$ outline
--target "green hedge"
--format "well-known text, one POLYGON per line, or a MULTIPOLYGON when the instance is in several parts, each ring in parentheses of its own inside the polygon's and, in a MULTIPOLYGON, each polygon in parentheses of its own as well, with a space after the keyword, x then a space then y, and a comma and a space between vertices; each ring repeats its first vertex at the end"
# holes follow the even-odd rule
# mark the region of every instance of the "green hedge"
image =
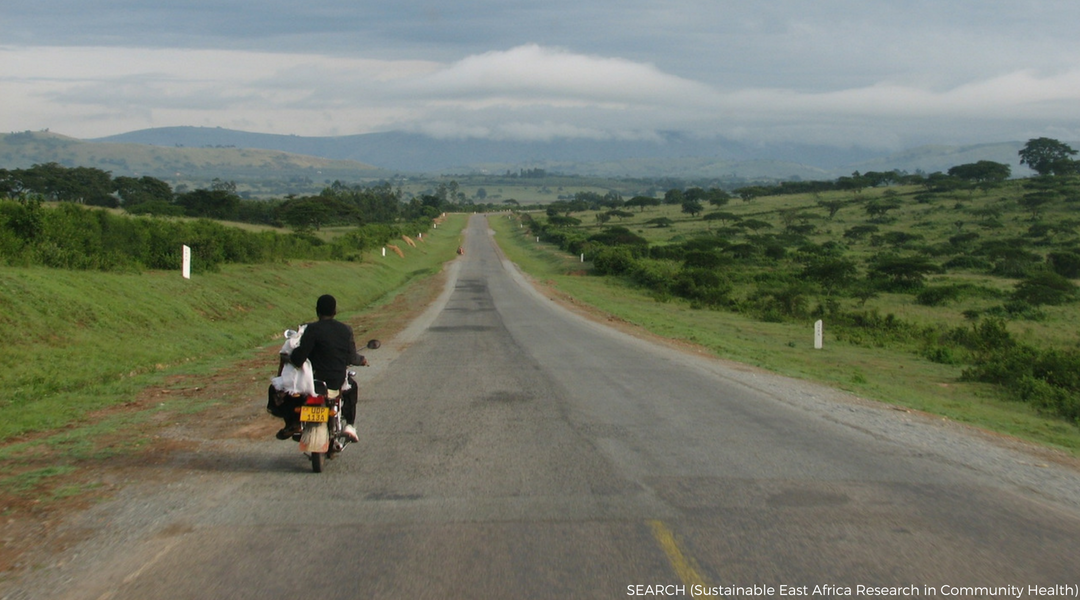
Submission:
POLYGON ((12 266, 41 266, 65 269, 115 271, 179 268, 182 245, 192 248, 192 268, 196 271, 213 271, 228 263, 253 264, 294 259, 329 260, 358 260, 362 252, 375 248, 405 233, 427 229, 427 223, 373 224, 359 227, 331 243, 326 243, 312 235, 303 233, 251 232, 210 220, 184 220, 123 216, 70 203, 45 208, 39 200, 0 200, 0 263, 12 266))

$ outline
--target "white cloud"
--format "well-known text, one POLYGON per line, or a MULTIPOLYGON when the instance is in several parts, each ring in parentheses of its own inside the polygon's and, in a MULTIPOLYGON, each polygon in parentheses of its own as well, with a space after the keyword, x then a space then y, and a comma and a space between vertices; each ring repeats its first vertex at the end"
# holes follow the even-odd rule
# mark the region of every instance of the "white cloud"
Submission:
POLYGON ((927 82, 883 78, 876 84, 813 91, 781 86, 729 88, 674 75, 651 63, 529 44, 498 51, 483 52, 448 62, 224 50, 136 49, 92 47, 0 47, 0 94, 6 101, 0 116, 0 130, 43 129, 87 138, 153 126, 204 125, 306 135, 336 135, 398 128, 446 137, 540 140, 565 138, 634 140, 655 138, 659 131, 676 130, 754 139, 897 146, 915 137, 928 138, 1003 135, 1016 139, 1033 128, 1079 129, 1075 107, 1080 105, 1080 65, 1048 73, 1023 68, 946 86, 930 77, 927 82))
POLYGON ((434 73, 420 78, 405 86, 405 91, 441 98, 504 98, 518 103, 531 104, 593 105, 602 104, 616 107, 641 103, 658 104, 671 102, 672 98, 684 98, 713 93, 711 88, 703 84, 664 73, 653 65, 621 59, 577 54, 565 50, 546 48, 531 44, 504 51, 495 51, 468 57, 434 73))

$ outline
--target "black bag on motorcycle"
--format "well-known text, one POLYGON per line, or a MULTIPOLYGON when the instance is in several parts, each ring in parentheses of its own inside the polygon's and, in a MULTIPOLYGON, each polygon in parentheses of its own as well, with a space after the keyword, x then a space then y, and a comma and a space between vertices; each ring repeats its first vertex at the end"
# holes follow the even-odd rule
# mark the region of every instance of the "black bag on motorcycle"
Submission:
POLYGON ((301 396, 294 396, 284 391, 276 389, 272 384, 268 388, 267 412, 276 417, 289 420, 295 419, 296 407, 300 406, 302 398, 301 396))

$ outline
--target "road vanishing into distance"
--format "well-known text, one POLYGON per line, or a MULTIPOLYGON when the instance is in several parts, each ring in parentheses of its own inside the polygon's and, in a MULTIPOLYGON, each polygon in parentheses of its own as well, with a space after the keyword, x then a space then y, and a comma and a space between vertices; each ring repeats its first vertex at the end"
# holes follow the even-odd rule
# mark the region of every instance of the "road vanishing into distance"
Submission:
MULTIPOLYGON (((463 256, 453 262, 445 295, 401 336, 368 355, 375 367, 361 372, 360 440, 316 475, 294 443, 272 440, 222 443, 219 459, 176 481, 132 487, 82 517, 95 534, 68 552, 65 565, 44 570, 7 596, 106 600, 444 598, 542 599, 621 598, 659 592, 733 598, 759 591, 857 593, 857 586, 914 590, 921 596, 1002 597, 1001 587, 1055 586, 1080 584, 1080 485, 1075 472, 935 419, 879 406, 838 392, 637 339, 572 313, 534 290, 499 251, 484 216, 471 217, 463 256)), ((262 410, 260 394, 253 394, 252 410, 262 410)))

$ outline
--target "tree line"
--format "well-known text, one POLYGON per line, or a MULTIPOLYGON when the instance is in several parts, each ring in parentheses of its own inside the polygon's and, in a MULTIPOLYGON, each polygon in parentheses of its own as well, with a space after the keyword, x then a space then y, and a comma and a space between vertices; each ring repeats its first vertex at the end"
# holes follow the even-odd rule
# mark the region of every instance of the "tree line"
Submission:
POLYGON ((44 206, 39 197, 0 200, 0 263, 9 266, 44 266, 49 268, 110 271, 140 271, 146 269, 179 269, 182 244, 192 248, 194 271, 213 271, 228 263, 263 263, 295 259, 360 261, 363 252, 377 248, 390 240, 429 227, 429 222, 370 223, 355 228, 327 243, 308 232, 283 234, 272 231, 251 232, 209 219, 161 219, 116 214, 67 202, 51 208, 44 206))
POLYGON ((0 169, 0 198, 19 199, 36 198, 43 201, 66 202, 98 207, 119 208, 132 215, 177 216, 225 220, 289 228, 300 231, 317 230, 327 226, 357 226, 376 223, 384 224, 435 217, 444 212, 464 209, 475 210, 476 205, 462 206, 463 200, 443 187, 430 194, 404 201, 402 192, 383 182, 367 185, 351 185, 336 181, 317 195, 261 200, 241 198, 234 182, 214 180, 208 188, 176 191, 166 182, 153 177, 111 176, 110 172, 88 167, 66 167, 53 162, 22 169, 0 169))

